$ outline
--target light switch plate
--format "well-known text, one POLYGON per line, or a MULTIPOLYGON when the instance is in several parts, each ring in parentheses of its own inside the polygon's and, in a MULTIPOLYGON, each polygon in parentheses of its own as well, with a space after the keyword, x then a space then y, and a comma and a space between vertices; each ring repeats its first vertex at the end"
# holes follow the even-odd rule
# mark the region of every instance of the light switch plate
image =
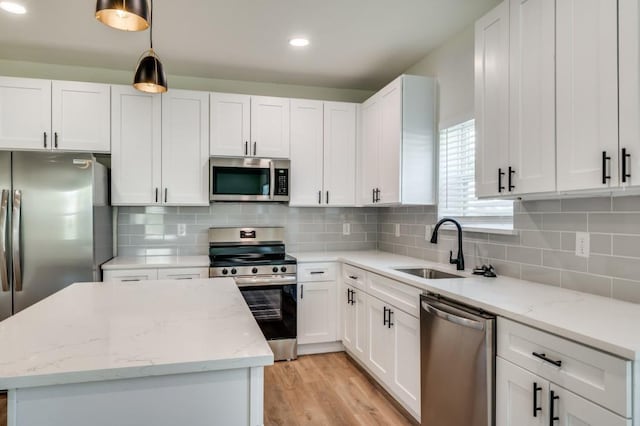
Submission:
POLYGON ((349 235, 351 234, 350 223, 343 223, 343 235, 349 235))
POLYGON ((576 246, 575 255, 579 257, 583 257, 588 258, 590 253, 590 234, 586 232, 576 232, 576 246))
POLYGON ((177 232, 178 236, 182 237, 186 236, 186 224, 178 224, 177 228, 177 232))

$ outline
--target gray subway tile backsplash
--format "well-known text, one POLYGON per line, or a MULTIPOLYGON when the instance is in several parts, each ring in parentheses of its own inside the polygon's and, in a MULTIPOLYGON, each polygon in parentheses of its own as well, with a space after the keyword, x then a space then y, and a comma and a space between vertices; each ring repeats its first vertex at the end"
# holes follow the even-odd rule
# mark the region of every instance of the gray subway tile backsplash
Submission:
MULTIPOLYGON (((479 233, 465 233, 464 242, 465 258, 468 269, 486 262, 494 265, 499 275, 525 279, 585 292, 640 303, 640 196, 627 196, 516 202, 514 208, 515 235, 479 233), (590 258, 575 257, 576 232, 590 232, 590 258)), ((118 255, 198 255, 207 253, 207 229, 211 226, 272 225, 285 227, 287 249, 291 252, 376 249, 438 262, 448 262, 449 250, 457 251, 456 231, 441 229, 437 245, 429 243, 431 228, 438 220, 436 207, 415 206, 376 208, 298 208, 277 204, 216 203, 206 207, 120 207, 118 215, 118 255), (351 223, 351 235, 342 235, 342 223, 351 223), (400 225, 400 237, 395 236, 396 224, 400 225)))

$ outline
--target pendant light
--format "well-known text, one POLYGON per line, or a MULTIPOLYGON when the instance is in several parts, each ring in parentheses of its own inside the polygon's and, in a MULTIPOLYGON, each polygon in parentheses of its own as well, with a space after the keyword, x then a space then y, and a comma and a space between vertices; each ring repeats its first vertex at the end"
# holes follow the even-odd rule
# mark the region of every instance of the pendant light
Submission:
POLYGON ((106 25, 120 30, 129 31, 143 31, 150 27, 150 11, 147 0, 97 0, 96 9, 96 19, 106 25))
POLYGON ((139 60, 135 74, 133 86, 140 91, 151 93, 161 93, 166 92, 168 88, 166 75, 162 64, 158 57, 155 53, 153 49, 152 31, 153 27, 153 1, 151 0, 150 39, 150 49, 143 53, 139 60))

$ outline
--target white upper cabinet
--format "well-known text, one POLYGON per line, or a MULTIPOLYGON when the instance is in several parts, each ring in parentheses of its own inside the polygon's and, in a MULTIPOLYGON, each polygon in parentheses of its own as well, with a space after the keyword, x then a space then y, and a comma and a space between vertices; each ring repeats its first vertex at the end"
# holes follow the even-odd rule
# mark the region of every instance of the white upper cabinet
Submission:
POLYGON ((354 206, 356 202, 356 139, 357 109, 356 104, 340 102, 324 102, 324 186, 325 204, 332 206, 354 206))
POLYGON ((529 194, 555 191, 556 183, 555 104, 555 2, 547 0, 510 0, 509 17, 509 157, 506 179, 507 184, 506 192, 514 194, 529 194))
POLYGON ((209 94, 205 92, 178 90, 173 89, 162 95, 162 189, 163 205, 209 205, 209 172, 208 168, 209 160, 209 94))
POLYGON ((290 100, 285 98, 253 96, 251 100, 251 146, 249 147, 251 154, 256 157, 275 158, 289 158, 290 150, 290 100))
POLYGON ((111 147, 110 126, 110 86, 105 84, 63 81, 52 81, 52 117, 53 149, 71 151, 110 152, 111 147))
POLYGON ((614 187, 618 185, 618 151, 617 20, 617 0, 556 0, 556 73, 558 190, 563 191, 614 187))
POLYGON ((619 158, 620 182, 622 186, 635 185, 640 185, 640 5, 637 0, 618 0, 619 16, 619 140, 620 154, 619 158))
POLYGON ((366 205, 433 204, 436 199, 436 158, 435 111, 436 101, 434 80, 426 77, 406 75, 402 75, 374 95, 362 105, 362 136, 360 142, 359 164, 361 165, 359 187, 359 202, 366 205))
POLYGON ((477 197, 496 196, 506 191, 509 156, 509 10, 508 2, 504 1, 476 22, 475 27, 475 116, 476 138, 476 193, 477 197))
POLYGON ((210 122, 211 128, 210 149, 211 155, 224 156, 271 158, 289 158, 290 152, 290 100, 286 98, 257 96, 217 93, 211 93, 211 113, 210 122))
POLYGON ((290 174, 291 184, 290 205, 297 206, 315 206, 322 205, 324 200, 323 193, 323 101, 293 99, 291 103, 291 163, 290 174))
POLYGON ((250 130, 250 113, 251 97, 248 95, 243 95, 219 93, 212 93, 210 105, 211 112, 210 123, 211 128, 210 143, 210 155, 231 156, 249 156, 250 130))
POLYGON ((290 205, 297 206, 355 206, 356 178, 356 103, 328 102, 293 99, 291 103, 291 165, 292 183, 290 205))
POLYGON ((35 150, 50 149, 52 140, 51 127, 51 81, 47 80, 13 78, 7 77, 0 77, 0 149, 35 150))
POLYGON ((112 96, 112 150, 111 197, 113 205, 152 205, 160 202, 161 180, 161 115, 162 96, 140 92, 130 86, 111 86, 112 96))

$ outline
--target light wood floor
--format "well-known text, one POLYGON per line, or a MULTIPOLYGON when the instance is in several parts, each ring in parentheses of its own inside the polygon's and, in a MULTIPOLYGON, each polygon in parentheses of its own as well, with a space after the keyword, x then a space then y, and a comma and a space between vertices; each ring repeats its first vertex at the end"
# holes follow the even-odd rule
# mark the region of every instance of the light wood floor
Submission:
POLYGON ((392 403, 389 396, 362 371, 355 364, 344 352, 318 355, 302 356, 297 360, 289 362, 278 362, 273 366, 265 367, 265 425, 368 425, 414 425, 415 421, 407 419, 392 403))

